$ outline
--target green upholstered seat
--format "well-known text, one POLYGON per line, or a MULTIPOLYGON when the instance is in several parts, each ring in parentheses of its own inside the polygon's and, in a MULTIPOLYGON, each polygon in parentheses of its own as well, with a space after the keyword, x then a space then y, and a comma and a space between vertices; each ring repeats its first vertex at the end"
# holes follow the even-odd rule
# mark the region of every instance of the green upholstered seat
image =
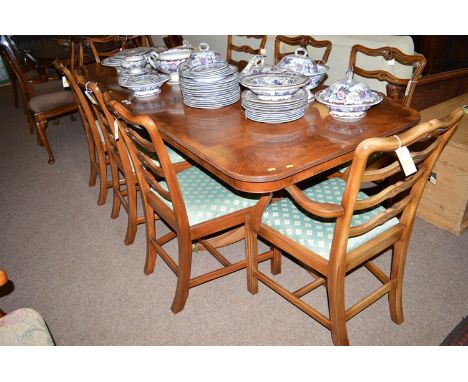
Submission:
MULTIPOLYGON (((326 259, 329 258, 330 251, 335 228, 335 219, 323 219, 304 212, 289 198, 284 198, 276 202, 270 204, 265 211, 262 217, 262 223, 274 229, 292 240, 314 252, 326 259)), ((343 195, 346 183, 341 178, 330 178, 303 191, 311 199, 317 202, 324 203, 332 203, 341 205, 342 195, 343 195)), ((349 239, 347 248, 348 252, 352 250, 398 223, 398 218, 393 218, 383 224, 360 236, 357 236, 349 239)), ((352 226, 356 226, 364 223, 368 221, 384 210, 380 205, 378 207, 355 214, 352 220, 352 226)), ((360 191, 357 198, 361 200, 367 198, 366 194, 360 191)))
MULTIPOLYGON (((191 226, 238 211, 245 208, 251 207, 258 202, 259 196, 254 194, 236 193, 197 167, 193 166, 188 169, 178 173, 177 177, 186 208, 189 222, 191 226)), ((159 197, 172 209, 172 203, 162 198, 156 191, 152 190, 159 197)), ((167 184, 164 182, 160 182, 161 186, 167 190, 167 184)))

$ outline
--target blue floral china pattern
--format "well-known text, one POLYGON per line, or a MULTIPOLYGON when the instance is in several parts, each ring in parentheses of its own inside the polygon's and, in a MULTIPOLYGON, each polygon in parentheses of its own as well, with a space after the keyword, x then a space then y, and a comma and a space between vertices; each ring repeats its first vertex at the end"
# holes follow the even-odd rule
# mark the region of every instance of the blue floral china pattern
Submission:
POLYGON ((308 77, 302 75, 289 73, 268 73, 264 74, 259 74, 246 76, 240 79, 240 84, 247 88, 257 95, 259 99, 266 100, 275 100, 288 99, 301 88, 305 86, 309 80, 308 77))
POLYGON ((331 116, 338 120, 354 122, 365 116, 370 107, 379 103, 383 100, 383 96, 377 92, 373 91, 364 83, 353 80, 353 72, 346 72, 347 79, 338 81, 325 90, 320 91, 315 94, 316 100, 328 106, 331 116))
POLYGON ((159 53, 153 51, 147 58, 148 62, 156 69, 161 72, 170 75, 169 84, 179 84, 178 66, 189 58, 193 50, 190 45, 184 45, 179 47, 173 48, 159 53))
POLYGON ((219 53, 214 51, 210 51, 208 43, 200 43, 199 46, 199 50, 192 53, 191 54, 187 61, 188 67, 192 67, 200 65, 206 65, 218 63, 226 63, 227 61, 221 57, 219 53))
POLYGON ((144 75, 136 76, 131 76, 120 81, 119 82, 120 85, 129 89, 132 91, 135 97, 147 97, 155 95, 160 93, 162 84, 169 80, 169 76, 162 74, 148 74, 144 75))

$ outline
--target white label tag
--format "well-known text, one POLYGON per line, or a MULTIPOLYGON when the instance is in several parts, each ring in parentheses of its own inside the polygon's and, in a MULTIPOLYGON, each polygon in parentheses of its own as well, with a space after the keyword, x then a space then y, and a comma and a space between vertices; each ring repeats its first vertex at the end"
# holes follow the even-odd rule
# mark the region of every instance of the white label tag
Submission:
POLYGON ((405 96, 408 96, 410 88, 412 85, 413 81, 411 80, 410 80, 407 85, 405 92, 405 96))
POLYGON ((85 90, 85 93, 87 97, 93 104, 97 105, 97 102, 91 94, 91 92, 89 90, 85 90))
POLYGON ((116 142, 119 138, 119 131, 118 126, 118 122, 115 118, 114 123, 114 138, 116 142))
POLYGON ((392 60, 387 61, 387 65, 392 66, 396 65, 395 64, 395 59, 390 59, 392 60))
POLYGON ((69 84, 65 76, 62 76, 62 82, 63 88, 69 88, 70 85, 69 84))
POLYGON ((406 176, 408 176, 416 172, 418 170, 417 169, 409 151, 407 147, 406 146, 402 146, 396 150, 395 151, 401 164, 401 165, 406 176))

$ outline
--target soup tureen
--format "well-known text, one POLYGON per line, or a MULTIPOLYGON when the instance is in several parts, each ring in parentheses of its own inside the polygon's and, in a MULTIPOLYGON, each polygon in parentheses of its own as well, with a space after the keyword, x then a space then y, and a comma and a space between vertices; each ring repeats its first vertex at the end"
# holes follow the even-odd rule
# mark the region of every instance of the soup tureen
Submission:
POLYGON ((282 58, 280 62, 273 67, 273 71, 292 71, 309 77, 309 81, 306 87, 309 92, 309 101, 313 101, 314 97, 311 90, 318 86, 322 82, 329 67, 323 64, 317 64, 309 57, 306 49, 302 48, 296 49, 294 54, 287 55, 282 58))
POLYGON ((373 91, 364 83, 353 80, 353 72, 347 72, 347 79, 338 81, 325 90, 320 91, 315 94, 316 99, 327 106, 332 117, 338 120, 351 122, 359 120, 365 116, 370 107, 379 103, 383 100, 383 96, 377 92, 373 91))
POLYGON ((174 48, 158 53, 153 51, 147 58, 148 62, 156 69, 164 73, 169 74, 170 77, 169 84, 175 84, 179 83, 178 68, 179 64, 185 62, 190 56, 193 50, 189 45, 184 45, 179 47, 174 48))

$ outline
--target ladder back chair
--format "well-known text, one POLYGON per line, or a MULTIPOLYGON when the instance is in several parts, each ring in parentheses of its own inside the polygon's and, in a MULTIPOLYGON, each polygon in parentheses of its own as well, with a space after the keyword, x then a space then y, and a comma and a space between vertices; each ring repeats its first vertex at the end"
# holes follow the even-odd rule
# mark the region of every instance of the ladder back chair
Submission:
POLYGON ((97 177, 99 176, 99 190, 98 205, 103 205, 106 201, 108 188, 112 188, 112 181, 108 181, 108 167, 111 165, 108 157, 107 147, 101 127, 101 126, 95 117, 90 104, 91 100, 86 95, 86 84, 84 78, 76 72, 74 74, 60 62, 57 65, 58 68, 65 76, 75 97, 82 122, 88 147, 90 170, 89 187, 96 186, 97 177))
POLYGON ((257 293, 259 280, 330 330, 334 345, 349 345, 346 322, 378 299, 388 294, 391 320, 398 324, 403 323, 402 292, 405 261, 417 207, 432 167, 446 144, 455 131, 464 113, 462 108, 458 108, 442 119, 420 124, 397 136, 382 138, 370 138, 360 143, 356 149, 347 179, 331 178, 302 190, 296 184, 285 188, 289 196, 270 204, 271 195, 263 196, 247 223, 246 230, 248 265, 248 290, 253 294, 257 293), (259 270, 257 262, 257 237, 261 237, 291 256, 302 266, 317 276, 312 282, 292 292, 259 270), (361 266, 367 268, 383 285, 363 299, 347 309, 345 303, 345 279, 347 274, 361 266), (405 177, 398 159, 382 168, 366 168, 369 156, 377 152, 391 153, 403 146, 407 146, 417 171, 405 177), (328 297, 328 317, 300 298, 324 284, 328 297), (385 274, 373 261, 375 257, 392 247, 392 258, 390 275, 385 274), (387 178, 395 179, 386 188, 373 194, 366 194, 361 189, 362 184, 387 178))
POLYGON ((46 130, 48 124, 48 120, 57 118, 66 114, 72 113, 76 111, 78 107, 72 93, 63 89, 61 81, 57 80, 49 81, 42 83, 32 84, 25 78, 24 74, 18 64, 9 54, 4 45, 0 45, 0 53, 4 59, 12 69, 20 86, 22 92, 24 109, 31 133, 37 130, 37 135, 38 143, 45 148, 49 156, 48 163, 53 164, 55 160, 47 135, 46 130))
POLYGON ((247 64, 247 60, 240 60, 236 61, 233 57, 233 52, 247 53, 253 55, 264 55, 267 38, 267 35, 240 35, 236 37, 245 37, 251 39, 260 40, 258 49, 248 45, 237 45, 233 43, 233 35, 228 35, 227 60, 229 63, 238 66, 239 72, 243 70, 247 64))
MULTIPOLYGON (((176 174, 171 162, 168 152, 156 125, 149 116, 134 116, 121 104, 114 100, 110 100, 109 107, 119 121, 119 129, 131 155, 139 181, 146 218, 147 253, 144 271, 147 275, 153 273, 157 254, 161 257, 177 277, 177 286, 171 309, 175 314, 184 308, 189 293, 189 289, 206 282, 247 267, 245 258, 236 262, 232 262, 221 254, 207 239, 212 235, 224 232, 244 225, 246 216, 259 199, 255 195, 240 194, 224 185, 196 166, 191 167, 176 174), (220 263, 221 267, 195 277, 192 276, 192 254, 194 242, 200 242, 215 259, 220 263), (170 227, 170 232, 158 238, 153 220, 148 218, 156 214, 170 227), (178 249, 178 261, 174 260, 162 246, 177 237, 178 249), (141 136, 141 130, 129 127, 137 125, 149 135, 150 141, 141 136), (157 162, 147 155, 150 151, 157 155, 157 162)), ((260 255, 259 262, 272 258, 272 252, 260 255)))
POLYGON ((293 53, 295 51, 283 52, 282 53, 281 48, 282 44, 292 46, 292 47, 299 46, 307 50, 308 47, 310 46, 314 48, 321 48, 325 50, 322 56, 321 60, 316 60, 316 62, 320 62, 327 63, 330 54, 332 49, 332 45, 331 41, 325 40, 317 40, 310 36, 302 35, 294 37, 289 37, 281 35, 277 35, 275 39, 275 48, 274 52, 275 64, 277 64, 285 55, 293 53))
POLYGON ((424 56, 420 54, 408 55, 396 48, 387 46, 373 49, 360 45, 354 45, 351 50, 349 62, 349 70, 353 71, 354 73, 366 78, 373 78, 378 80, 387 82, 387 96, 390 98, 399 102, 405 106, 409 106, 415 89, 426 64, 426 60, 424 56), (356 62, 358 53, 373 57, 381 57, 388 62, 393 60, 403 65, 409 65, 413 67, 411 78, 400 78, 385 70, 367 70, 356 65, 356 62))
MULTIPOLYGON (((84 45, 90 48, 96 63, 100 63, 102 58, 109 57, 114 55, 123 49, 139 47, 153 47, 154 45, 150 36, 144 35, 120 36, 110 35, 103 37, 92 37, 85 40, 84 45)), ((81 49, 79 55, 80 53, 79 66, 83 65, 84 58, 83 57, 83 49, 81 49)))

